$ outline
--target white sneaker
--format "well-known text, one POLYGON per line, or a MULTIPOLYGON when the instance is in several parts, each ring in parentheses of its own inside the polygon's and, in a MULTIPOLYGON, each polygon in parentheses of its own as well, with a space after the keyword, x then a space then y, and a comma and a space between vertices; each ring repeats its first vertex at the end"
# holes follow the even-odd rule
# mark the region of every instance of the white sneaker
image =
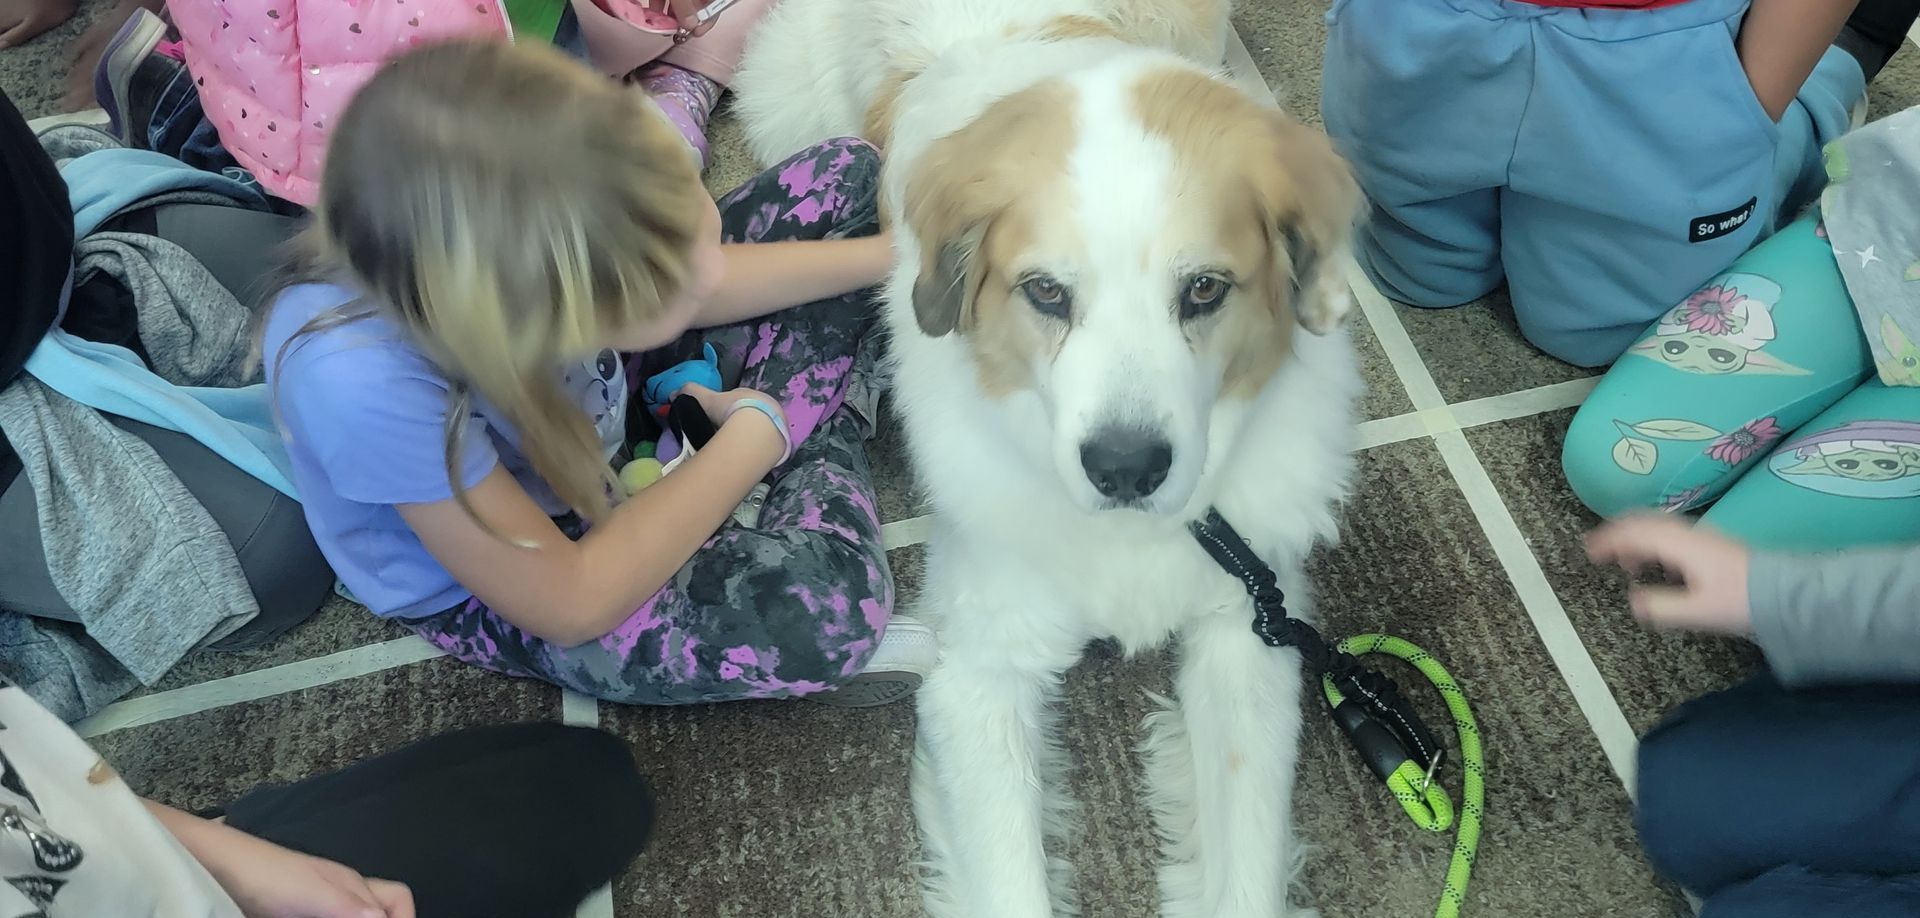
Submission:
POLYGON ((756 485, 736 508, 731 517, 741 526, 747 528, 757 527, 763 512, 765 500, 770 493, 770 486, 764 482, 756 485))
POLYGON ((834 691, 807 697, 822 704, 843 707, 869 707, 893 703, 914 694, 939 659, 938 636, 930 625, 909 616, 897 614, 891 617, 874 655, 860 673, 834 691))

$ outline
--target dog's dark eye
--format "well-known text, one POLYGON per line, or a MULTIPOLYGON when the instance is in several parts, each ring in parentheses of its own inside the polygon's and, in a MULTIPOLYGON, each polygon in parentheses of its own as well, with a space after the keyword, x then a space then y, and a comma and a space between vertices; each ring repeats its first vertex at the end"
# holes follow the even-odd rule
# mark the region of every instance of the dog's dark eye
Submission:
POLYGON ((1730 365, 1736 360, 1736 354, 1730 350, 1719 348, 1709 348, 1708 353, 1711 360, 1715 363, 1723 366, 1730 365))
POLYGON ((1020 283, 1020 290, 1036 310, 1044 314, 1064 320, 1070 317, 1071 297, 1067 289, 1055 279, 1045 276, 1034 276, 1020 283))
POLYGON ((1684 341, 1674 340, 1670 340, 1663 345, 1663 350, 1669 355, 1677 357, 1684 354, 1690 349, 1690 345, 1684 341))
POLYGON ((1854 471, 1858 469, 1860 465, 1859 460, 1849 459, 1836 460, 1834 464, 1843 471, 1854 471))
POLYGON ((1874 465, 1884 471, 1896 471, 1899 467, 1899 463, 1892 460, 1881 459, 1874 461, 1874 465))
POLYGON ((1210 314, 1222 305, 1230 285, 1225 279, 1213 274, 1199 274, 1190 278, 1180 297, 1181 319, 1190 319, 1210 314))

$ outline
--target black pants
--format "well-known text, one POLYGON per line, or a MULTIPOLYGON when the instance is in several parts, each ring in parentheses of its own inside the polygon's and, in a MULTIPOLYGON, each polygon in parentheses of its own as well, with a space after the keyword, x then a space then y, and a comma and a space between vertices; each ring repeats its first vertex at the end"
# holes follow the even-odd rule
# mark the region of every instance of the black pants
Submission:
POLYGON ((1662 872, 1706 900, 1700 918, 1912 918, 1920 915, 1920 686, 1868 686, 1791 691, 1765 676, 1682 705, 1644 738, 1640 751, 1640 831, 1650 859, 1662 872))
POLYGON ((545 723, 475 728, 442 735, 332 773, 291 784, 254 790, 225 808, 229 825, 288 848, 345 864, 366 876, 404 882, 412 889, 419 918, 563 918, 588 894, 609 881, 637 855, 647 838, 652 816, 651 798, 626 745, 603 731, 545 723))

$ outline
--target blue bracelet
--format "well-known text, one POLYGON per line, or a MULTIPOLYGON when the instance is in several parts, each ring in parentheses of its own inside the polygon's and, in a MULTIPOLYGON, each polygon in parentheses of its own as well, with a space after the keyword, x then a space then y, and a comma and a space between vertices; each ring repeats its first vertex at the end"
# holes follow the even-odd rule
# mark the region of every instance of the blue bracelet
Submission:
POLYGON ((723 424, 741 409, 751 409, 761 412, 771 421, 783 440, 783 452, 777 464, 784 464, 793 454, 793 443, 782 412, 775 406, 763 400, 754 398, 743 398, 734 402, 722 420, 723 424))

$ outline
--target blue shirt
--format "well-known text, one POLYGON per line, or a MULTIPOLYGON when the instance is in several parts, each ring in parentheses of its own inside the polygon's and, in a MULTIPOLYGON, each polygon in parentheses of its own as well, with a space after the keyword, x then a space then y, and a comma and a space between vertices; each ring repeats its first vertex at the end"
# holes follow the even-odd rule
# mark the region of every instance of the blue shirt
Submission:
MULTIPOLYGON (((444 374, 389 320, 377 316, 339 325, 298 338, 282 356, 282 346, 314 317, 355 300, 357 293, 336 285, 310 284, 290 288, 277 299, 267 322, 263 345, 265 375, 290 456, 294 481, 316 541, 346 588, 378 615, 403 618, 426 617, 465 602, 472 595, 432 556, 395 509, 396 505, 440 502, 453 497, 446 462, 445 436, 450 386, 444 374)), ((505 417, 476 395, 474 412, 465 429, 456 470, 464 487, 475 487, 497 464, 508 470, 551 515, 567 511, 521 452, 519 434, 505 417)), ((621 444, 627 393, 621 360, 608 349, 592 359, 556 371, 600 433, 608 460, 621 444)))

